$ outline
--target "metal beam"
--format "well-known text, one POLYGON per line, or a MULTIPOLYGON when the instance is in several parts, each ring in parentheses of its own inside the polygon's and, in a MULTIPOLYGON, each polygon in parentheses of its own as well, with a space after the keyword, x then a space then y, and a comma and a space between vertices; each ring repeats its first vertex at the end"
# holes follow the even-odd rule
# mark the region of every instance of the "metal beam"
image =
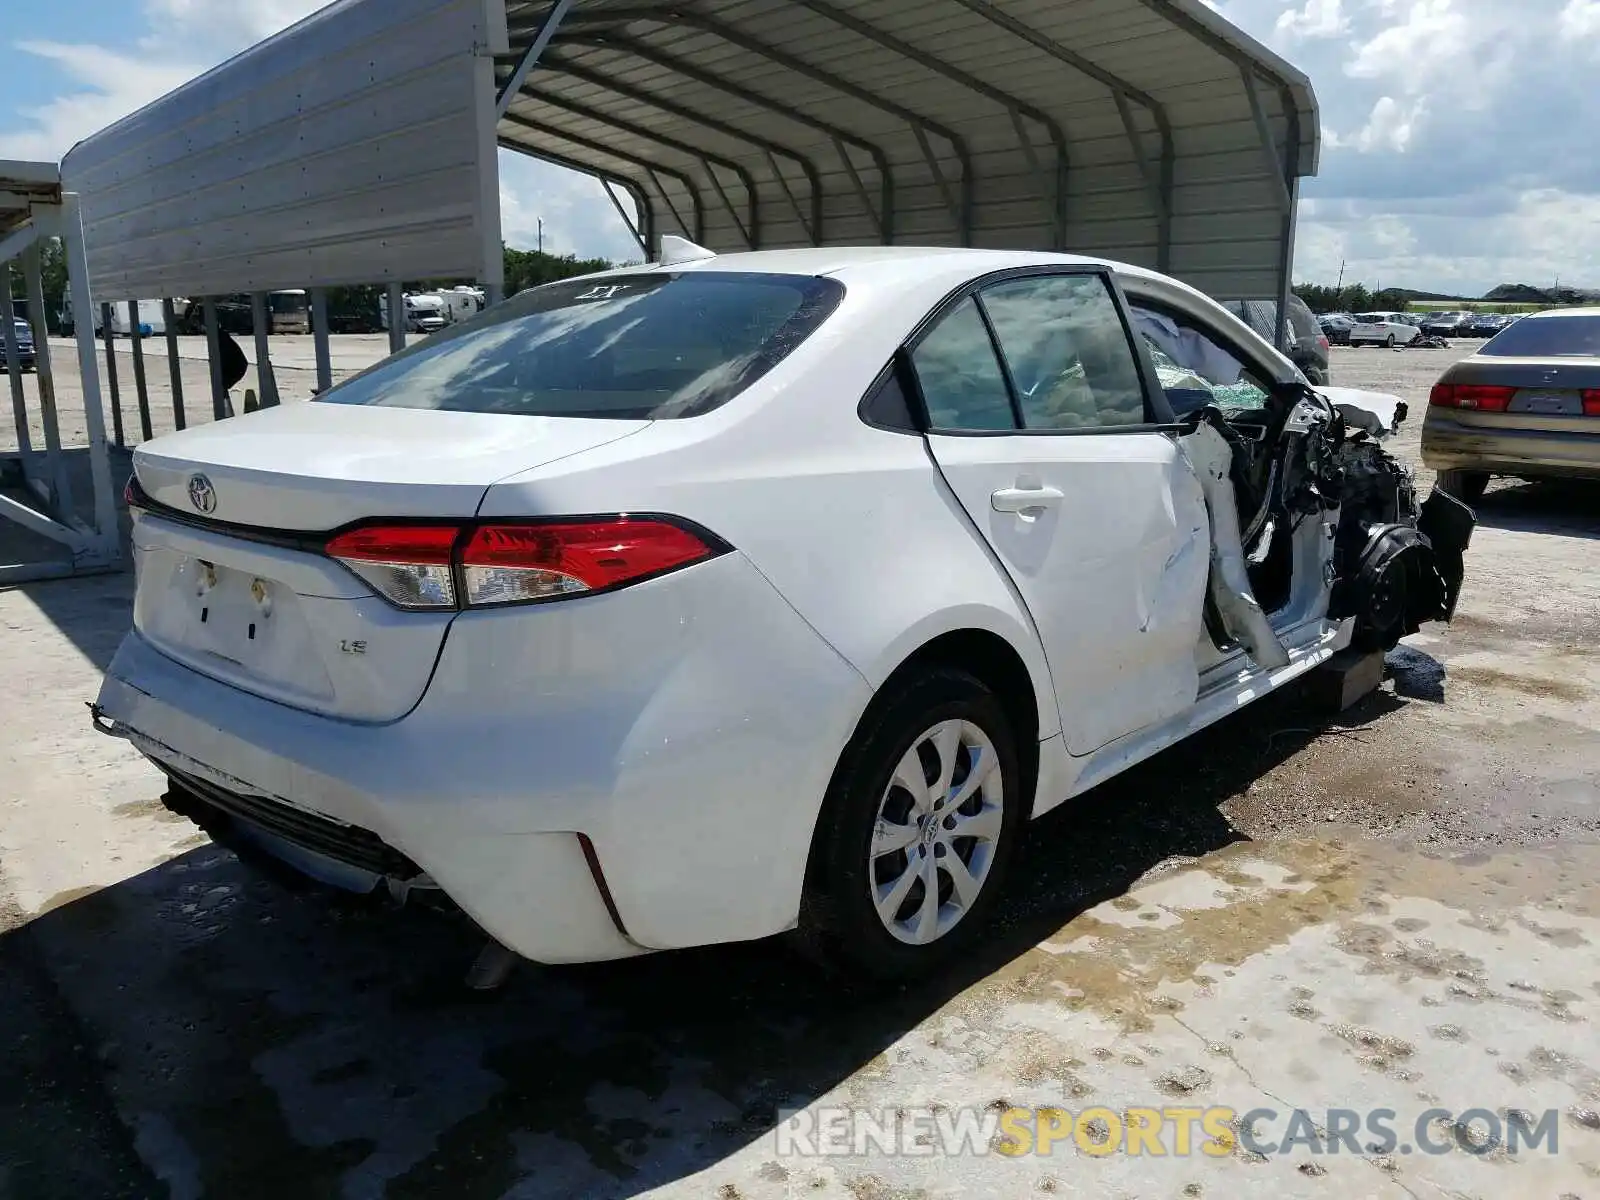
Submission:
POLYGON ((712 130, 732 140, 742 141, 765 151, 774 175, 784 190, 802 226, 814 245, 821 245, 822 215, 822 186, 816 165, 809 157, 791 148, 752 133, 681 103, 588 70, 563 58, 555 59, 547 58, 544 63, 545 74, 562 74, 712 130), (811 187, 811 215, 809 221, 776 163, 769 161, 776 156, 782 156, 798 165, 811 187))
POLYGON ((528 131, 554 137, 589 151, 629 163, 642 169, 652 178, 665 201, 671 206, 670 198, 654 176, 658 174, 674 179, 681 185, 695 207, 695 227, 692 233, 679 217, 679 225, 687 235, 700 242, 705 237, 704 218, 704 207, 699 190, 689 176, 671 167, 587 138, 508 113, 503 120, 528 131))
POLYGON ((101 304, 101 318, 106 364, 107 383, 109 387, 115 444, 121 448, 126 445, 121 407, 117 364, 115 358, 113 307, 108 301, 101 304))
POLYGON ((496 117, 503 117, 510 104, 522 87, 529 73, 548 47, 553 36, 572 6, 573 0, 556 0, 539 26, 532 42, 515 67, 496 97, 496 117))
POLYGON ((1195 16, 1178 8, 1169 0, 1141 0, 1144 6, 1239 67, 1266 77, 1279 93, 1289 131, 1288 143, 1293 178, 1312 172, 1300 170, 1301 139, 1302 129, 1299 106, 1292 82, 1264 62, 1230 42, 1195 16))
POLYGON ((20 348, 15 329, 15 311, 12 296, 12 274, 9 262, 0 262, 0 341, 3 345, 11 395, 19 454, 25 465, 32 452, 25 392, 23 387, 20 348))
POLYGON ((405 349, 406 344, 407 322, 402 283, 393 280, 387 286, 387 318, 390 353, 397 353, 405 349))
POLYGON ((826 0, 794 0, 808 9, 870 41, 1006 108, 1010 113, 1017 131, 1018 141, 1033 171, 1038 175, 1042 165, 1022 123, 1024 116, 1043 126, 1055 147, 1057 156, 1057 177, 1054 185, 1044 184, 1042 197, 1048 205, 1054 193, 1053 211, 1057 228, 1056 248, 1065 248, 1065 193, 1059 190, 1070 167, 1070 156, 1066 132, 1057 120, 1039 108, 883 30, 826 0))
POLYGON ((183 430, 186 426, 181 368, 177 339, 177 322, 175 308, 171 299, 167 298, 162 301, 163 319, 173 404, 174 424, 176 430, 183 430))
POLYGON ((275 378, 270 359, 271 312, 268 293, 256 292, 251 296, 252 312, 252 326, 256 356, 257 385, 259 390, 258 402, 261 407, 271 407, 279 404, 275 378))
MULTIPOLYGON (((971 243, 973 224, 974 178, 969 147, 962 136, 946 126, 788 52, 746 34, 742 30, 694 12, 674 9, 670 15, 654 9, 607 9, 576 15, 575 20, 631 21, 646 20, 671 27, 688 26, 710 34, 796 74, 800 74, 903 121, 920 133, 919 143, 925 147, 928 133, 948 142, 962 168, 961 197, 953 213, 963 242, 971 243)), ((929 161, 937 182, 944 183, 936 158, 929 161)), ((953 201, 947 190, 947 204, 953 201)))
POLYGON ((29 222, 0 238, 0 262, 7 262, 20 256, 27 247, 35 243, 43 235, 35 223, 29 222))
POLYGON ((544 150, 501 139, 500 144, 505 149, 557 165, 590 177, 605 186, 618 185, 633 198, 639 210, 641 225, 637 237, 648 261, 651 250, 654 214, 647 190, 636 181, 624 176, 599 170, 592 165, 544 150))
MULTIPOLYGON (((49 503, 53 513, 65 521, 76 516, 74 497, 62 450, 51 353, 49 345, 42 280, 42 259, 39 245, 36 241, 26 247, 21 256, 21 264, 28 304, 28 317, 35 341, 36 374, 50 485, 49 503)), ((85 416, 93 404, 86 375, 84 383, 85 416)), ((92 347, 92 316, 89 328, 92 347)))
MULTIPOLYGON (((1172 170, 1169 164, 1175 159, 1175 142, 1170 118, 1164 105, 1151 95, 1022 21, 990 0, 953 0, 964 8, 1007 31, 1035 48, 1106 86, 1115 97, 1120 96, 1119 108, 1131 101, 1145 108, 1154 118, 1162 143, 1157 186, 1162 191, 1155 212, 1158 224, 1157 269, 1166 270, 1170 267, 1171 240, 1172 170)), ((1149 171, 1140 140, 1134 137, 1134 147, 1142 175, 1149 171)))
POLYGON ((599 184, 632 238, 647 258, 649 254, 649 247, 640 229, 629 216, 617 197, 608 181, 600 179, 599 184))
POLYGON ((895 188, 893 171, 886 150, 840 126, 802 112, 790 105, 709 71, 688 60, 622 37, 608 35, 604 38, 564 33, 557 40, 559 45, 592 48, 624 54, 647 62, 828 136, 835 147, 847 172, 852 176, 867 213, 877 226, 880 242, 892 242, 894 233, 895 188), (872 205, 858 171, 846 150, 847 145, 859 149, 871 159, 879 175, 880 197, 877 208, 872 205))
POLYGON ((133 299, 126 302, 130 327, 130 348, 132 352, 136 399, 140 420, 141 440, 148 441, 153 437, 147 382, 145 369, 138 302, 133 299))
POLYGON ((1292 211, 1293 199, 1290 192, 1290 176, 1284 172, 1284 164, 1280 161, 1278 148, 1256 85, 1254 72, 1245 67, 1240 67, 1240 76, 1256 129, 1260 147, 1268 169, 1268 174, 1274 181, 1276 198, 1281 211, 1292 211))
MULTIPOLYGON (((103 409, 92 332, 92 318, 88 328, 75 322, 75 338, 79 358, 81 393, 83 398, 86 430, 89 440, 91 478, 94 497, 95 527, 98 534, 98 544, 94 551, 100 565, 116 562, 121 556, 116 504, 117 497, 112 488, 103 409)), ((75 193, 64 193, 62 199, 59 230, 65 253, 69 287, 75 314, 90 314, 92 302, 79 196, 75 193)))
MULTIPOLYGON (((651 169, 647 172, 653 185, 662 198, 673 218, 677 223, 680 230, 687 236, 689 232, 689 228, 665 187, 657 170, 651 169)), ((695 227, 698 231, 694 240, 704 242, 704 219, 698 196, 691 196, 695 204, 695 227)))
POLYGON ((331 368, 330 333, 326 288, 316 288, 311 290, 311 318, 316 374, 316 387, 319 394, 332 386, 331 368))
POLYGON ((229 399, 223 383, 220 342, 221 334, 219 318, 214 297, 205 297, 202 302, 203 319, 205 331, 214 420, 220 421, 229 417, 229 399))
POLYGON ((521 98, 530 99, 580 118, 609 126, 632 136, 698 160, 701 166, 749 249, 758 249, 760 236, 759 199, 753 178, 748 170, 734 160, 709 153, 681 140, 619 117, 615 117, 572 101, 524 87, 521 98), (736 175, 746 192, 747 199, 748 225, 740 216, 712 167, 715 164, 736 175))

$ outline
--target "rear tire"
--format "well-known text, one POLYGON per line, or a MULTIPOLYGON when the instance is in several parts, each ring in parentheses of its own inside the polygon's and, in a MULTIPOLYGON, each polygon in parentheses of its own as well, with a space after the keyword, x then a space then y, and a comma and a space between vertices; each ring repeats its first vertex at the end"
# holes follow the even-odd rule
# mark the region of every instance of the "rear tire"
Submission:
POLYGON ((1491 477, 1489 473, 1459 470, 1439 472, 1436 483, 1444 491, 1469 504, 1474 503, 1482 499, 1486 492, 1491 477))
POLYGON ((1023 782, 1015 735, 1000 700, 981 681, 963 671, 940 666, 906 681, 887 702, 868 714, 838 764, 818 821, 795 938, 803 952, 845 977, 885 982, 906 980, 932 971, 972 944, 990 916, 1021 835, 1023 782))
POLYGON ((1393 350, 1397 343, 1397 336, 1391 333, 1387 337, 1384 344, 1386 348, 1393 350))

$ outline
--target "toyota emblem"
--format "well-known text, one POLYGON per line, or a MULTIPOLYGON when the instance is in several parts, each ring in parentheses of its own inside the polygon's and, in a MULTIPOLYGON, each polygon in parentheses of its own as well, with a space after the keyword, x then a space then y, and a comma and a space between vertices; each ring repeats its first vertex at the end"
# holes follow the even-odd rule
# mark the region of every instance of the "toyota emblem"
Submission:
POLYGON ((216 508, 216 492, 209 478, 203 474, 194 474, 188 482, 188 495, 195 509, 204 514, 211 514, 216 508))

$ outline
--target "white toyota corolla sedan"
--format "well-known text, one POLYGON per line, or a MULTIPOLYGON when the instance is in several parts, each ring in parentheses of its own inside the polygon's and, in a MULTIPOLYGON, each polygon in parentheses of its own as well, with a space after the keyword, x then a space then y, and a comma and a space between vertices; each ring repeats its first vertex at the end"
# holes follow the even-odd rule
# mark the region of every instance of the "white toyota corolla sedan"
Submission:
POLYGON ((1382 647, 1453 610, 1473 515, 1448 495, 1419 506, 1410 476, 1380 445, 1405 413, 1395 398, 1309 388, 1292 364, 1201 293, 1155 272, 1081 257, 949 249, 817 249, 718 256, 670 238, 663 263, 539 287, 371 368, 317 398, 160 438, 139 447, 129 488, 138 576, 134 624, 110 667, 95 712, 100 728, 127 738, 171 778, 166 801, 227 844, 264 850, 311 875, 355 890, 439 888, 504 947, 543 963, 595 960, 791 932, 847 971, 898 978, 931 967, 981 930, 1027 821, 1312 669, 1349 644, 1382 647))

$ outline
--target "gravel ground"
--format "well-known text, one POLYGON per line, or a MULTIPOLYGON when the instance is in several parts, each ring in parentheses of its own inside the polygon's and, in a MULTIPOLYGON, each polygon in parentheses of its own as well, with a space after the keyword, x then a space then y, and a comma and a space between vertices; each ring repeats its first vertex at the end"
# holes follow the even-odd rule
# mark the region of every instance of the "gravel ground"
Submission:
MULTIPOLYGON (((943 978, 898 996, 839 993, 772 945, 721 948, 589 969, 523 969, 497 998, 466 996, 457 981, 476 947, 454 922, 348 902, 259 876, 163 812, 159 777, 123 744, 92 734, 82 711, 129 620, 131 580, 126 574, 0 591, 0 991, 0 1197, 623 1197, 642 1196, 848 1200, 961 1196, 1561 1197, 1591 1194, 1600 1166, 1600 714, 1600 496, 1593 488, 1498 484, 1482 505, 1458 621, 1407 641, 1380 692, 1331 722, 1297 690, 1270 697, 1037 823, 987 949, 943 978), (1563 1112, 1559 1157, 1113 1159, 777 1161, 771 1140, 777 1110, 796 1105, 1156 1105, 1416 1107, 1430 1103, 1563 1112)), ((1397 451, 1414 463, 1427 388, 1458 351, 1334 351, 1334 382, 1395 392, 1414 406, 1397 451)), ((342 370, 382 348, 351 343, 342 370)))

